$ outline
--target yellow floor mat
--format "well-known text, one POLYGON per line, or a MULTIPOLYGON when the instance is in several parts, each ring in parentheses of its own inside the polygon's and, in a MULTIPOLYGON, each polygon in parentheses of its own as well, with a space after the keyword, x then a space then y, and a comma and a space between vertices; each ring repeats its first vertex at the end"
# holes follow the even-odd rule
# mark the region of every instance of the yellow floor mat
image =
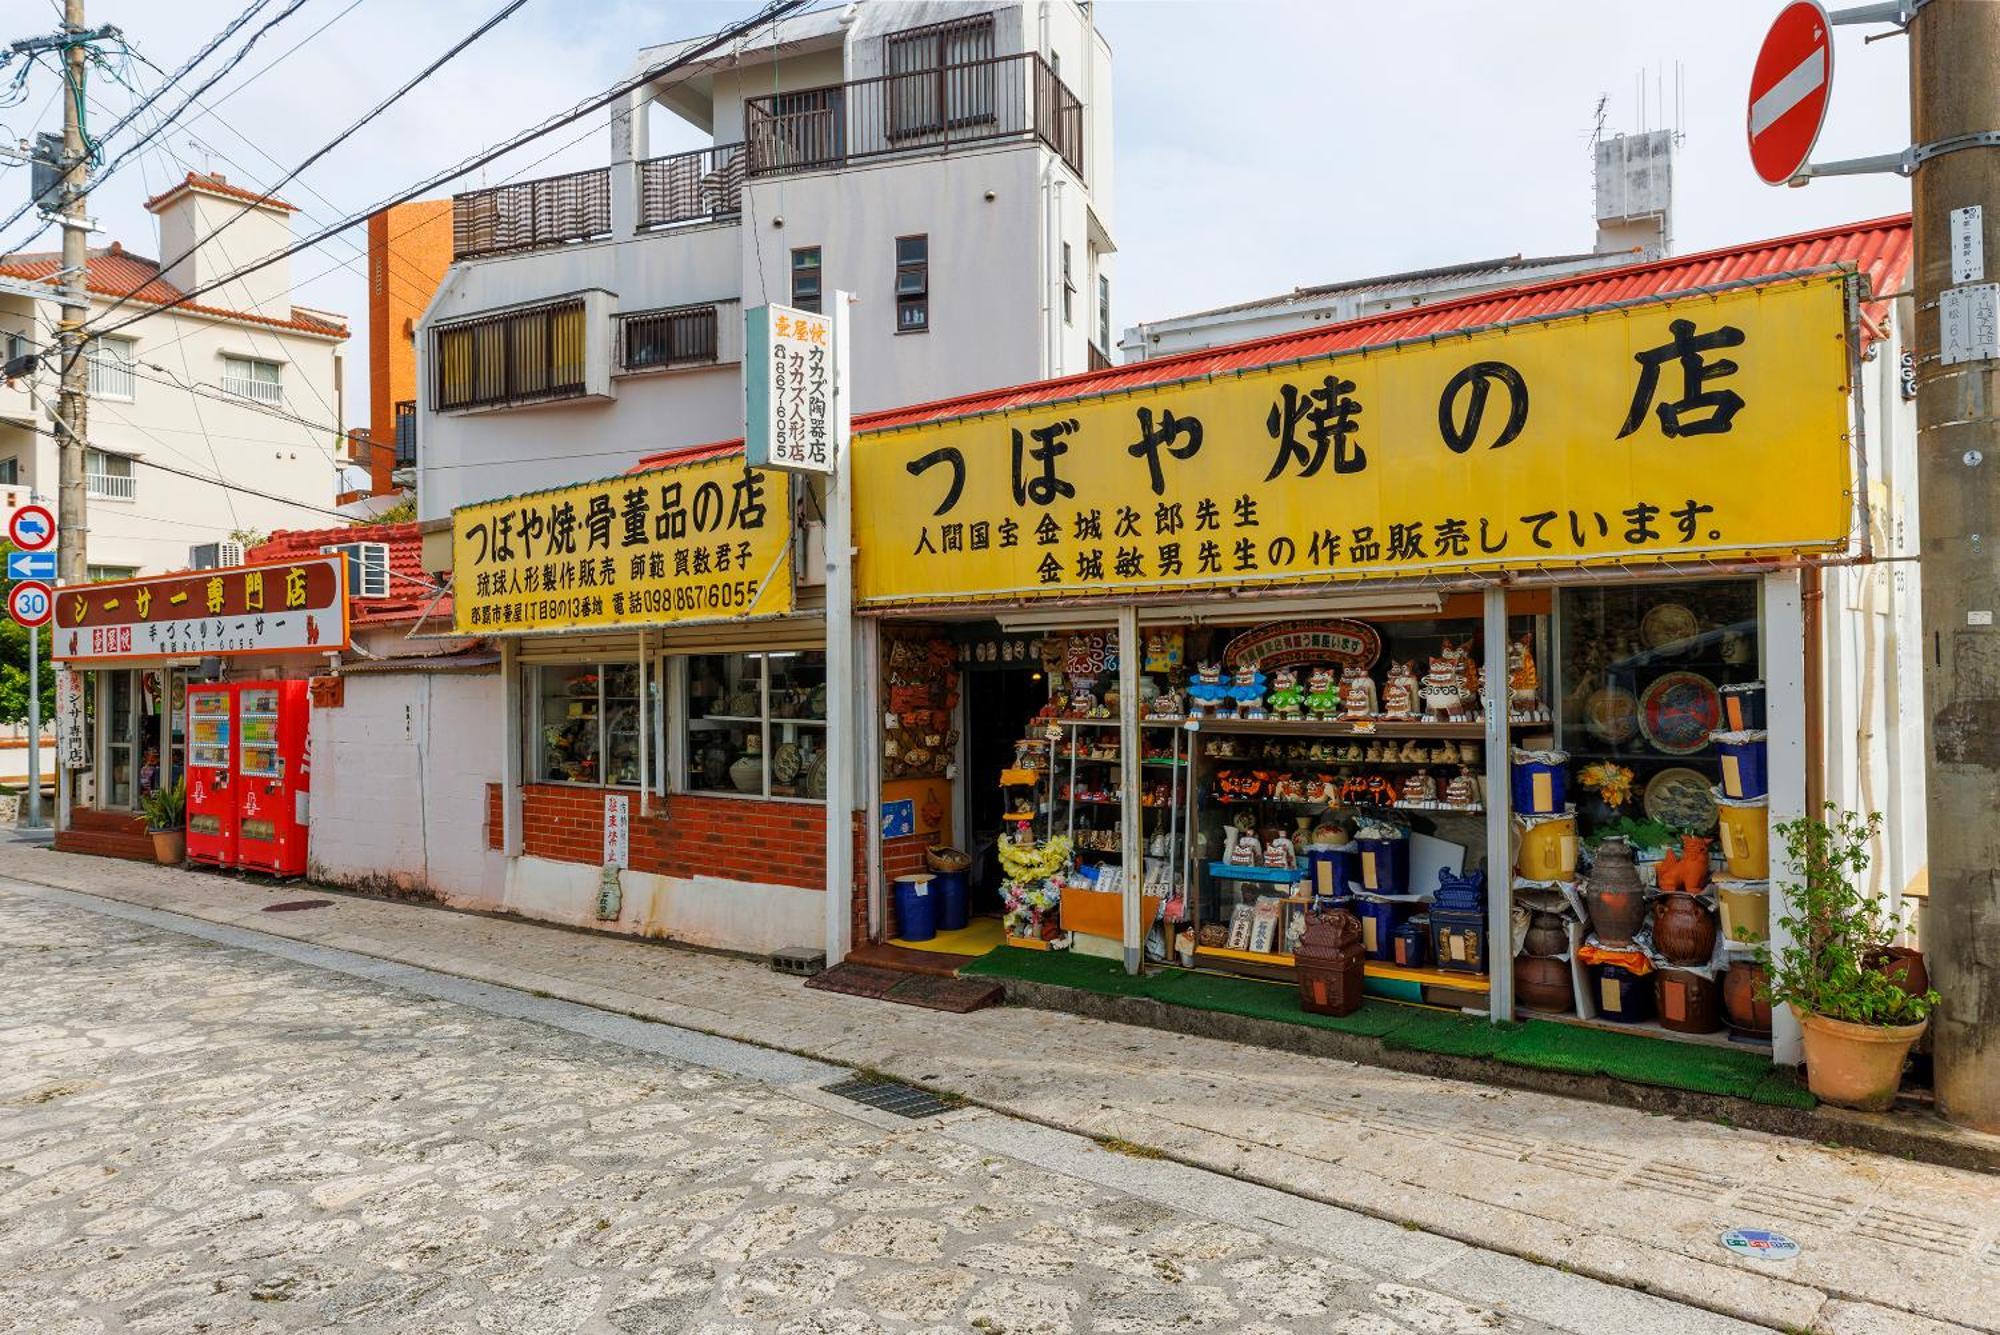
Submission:
POLYGON ((998 918, 976 917, 971 920, 966 928, 953 931, 939 931, 932 939, 916 942, 891 938, 887 944, 921 951, 974 955, 983 955, 1001 944, 1003 932, 1002 923, 998 918))

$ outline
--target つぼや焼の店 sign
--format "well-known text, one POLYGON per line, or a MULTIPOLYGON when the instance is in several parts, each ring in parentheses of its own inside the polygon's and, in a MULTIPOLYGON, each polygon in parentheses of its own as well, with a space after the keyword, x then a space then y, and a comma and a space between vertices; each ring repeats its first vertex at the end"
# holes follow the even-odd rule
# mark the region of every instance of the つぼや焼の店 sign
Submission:
POLYGON ((874 604, 1072 596, 1090 591, 1215 590, 1333 580, 1827 553, 1845 548, 1852 530, 1849 407, 1850 277, 1831 270, 1754 285, 1361 348, 1293 362, 862 434, 853 446, 858 598, 874 604))
POLYGON ((718 620, 789 613, 793 608, 788 480, 782 474, 746 467, 740 455, 657 469, 459 508, 453 512, 454 627, 461 632, 492 633, 718 620))

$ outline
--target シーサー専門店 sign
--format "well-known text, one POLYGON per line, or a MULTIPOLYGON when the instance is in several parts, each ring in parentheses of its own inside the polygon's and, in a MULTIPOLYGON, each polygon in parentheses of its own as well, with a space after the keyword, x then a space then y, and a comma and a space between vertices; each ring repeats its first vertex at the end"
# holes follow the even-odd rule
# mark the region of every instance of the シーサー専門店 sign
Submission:
POLYGON ((739 456, 658 469, 462 507, 453 512, 454 622, 457 631, 486 633, 718 620, 789 613, 793 607, 788 479, 782 474, 747 467, 739 456))
POLYGON ((344 649, 349 643, 344 565, 340 558, 313 559, 280 564, 232 567, 161 577, 63 587, 56 592, 52 657, 56 660, 130 659, 169 656, 222 656, 344 649))
POLYGON ((1088 591, 1215 590, 1304 582, 1840 551, 1852 533, 1847 275, 1828 274, 1337 353, 1292 363, 864 434, 854 442, 858 598, 871 603, 1069 596, 1088 591))

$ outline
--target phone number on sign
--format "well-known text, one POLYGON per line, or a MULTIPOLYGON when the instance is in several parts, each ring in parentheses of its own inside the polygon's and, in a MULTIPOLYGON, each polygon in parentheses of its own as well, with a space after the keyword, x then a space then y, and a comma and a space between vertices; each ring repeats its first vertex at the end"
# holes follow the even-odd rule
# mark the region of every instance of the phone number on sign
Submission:
POLYGON ((624 615, 681 613, 696 611, 722 611, 748 608, 754 600, 758 589, 757 582, 746 579, 699 585, 637 590, 624 593, 624 615))

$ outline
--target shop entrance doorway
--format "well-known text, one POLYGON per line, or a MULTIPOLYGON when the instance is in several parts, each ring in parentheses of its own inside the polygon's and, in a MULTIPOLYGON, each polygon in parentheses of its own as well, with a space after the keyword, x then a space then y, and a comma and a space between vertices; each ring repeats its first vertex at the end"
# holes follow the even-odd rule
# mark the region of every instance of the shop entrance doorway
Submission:
POLYGON ((1008 797, 1001 786, 1001 772, 1015 764, 1019 742, 1032 731, 1032 721, 1049 697, 1037 642, 1026 636, 1002 634, 996 625, 988 624, 975 630, 965 668, 965 748, 967 775, 964 803, 966 849, 973 859, 968 877, 974 915, 998 915, 1003 908, 1000 887, 1003 878, 996 851, 1008 797))

